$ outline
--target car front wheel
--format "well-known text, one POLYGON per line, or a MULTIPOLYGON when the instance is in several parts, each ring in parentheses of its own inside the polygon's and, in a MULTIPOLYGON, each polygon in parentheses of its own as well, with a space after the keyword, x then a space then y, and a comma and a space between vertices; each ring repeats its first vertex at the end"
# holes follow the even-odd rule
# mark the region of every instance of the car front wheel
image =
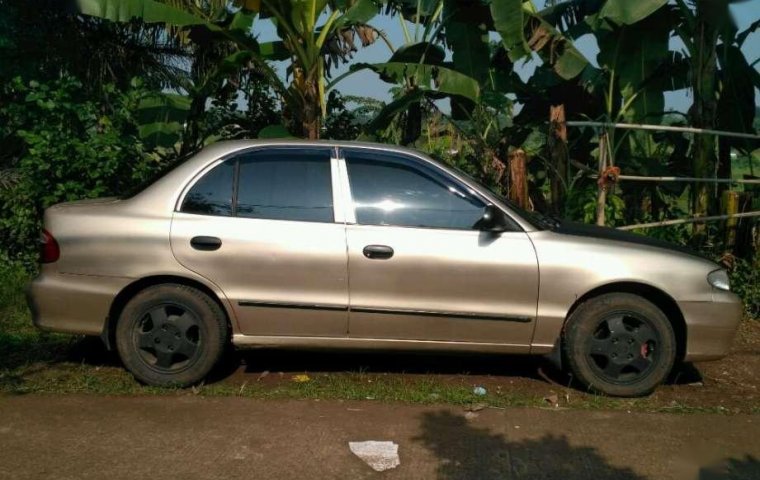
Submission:
POLYGON ((228 339, 228 328, 225 315, 220 306, 200 290, 180 284, 164 284, 149 287, 135 295, 126 305, 119 318, 116 330, 117 349, 124 365, 138 380, 148 385, 185 387, 200 382, 213 368, 224 352, 228 339))
POLYGON ((663 312, 648 300, 632 294, 622 293, 612 293, 593 298, 583 303, 573 312, 564 329, 563 340, 565 359, 575 377, 591 390, 612 396, 631 397, 647 395, 666 379, 674 365, 676 354, 676 343, 673 327, 663 312))

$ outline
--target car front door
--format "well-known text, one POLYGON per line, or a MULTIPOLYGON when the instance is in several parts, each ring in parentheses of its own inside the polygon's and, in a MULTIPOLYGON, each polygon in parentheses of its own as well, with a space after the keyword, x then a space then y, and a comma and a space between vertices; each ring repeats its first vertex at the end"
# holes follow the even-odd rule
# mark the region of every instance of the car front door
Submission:
POLYGON ((233 305, 241 334, 271 336, 345 336, 347 332, 347 314, 348 304, 345 224, 335 218, 332 183, 334 149, 330 147, 270 147, 252 149, 222 160, 205 171, 186 192, 172 223, 171 243, 174 254, 180 263, 218 285, 233 305))
POLYGON ((537 309, 538 269, 535 251, 526 233, 517 227, 512 231, 498 233, 479 231, 473 226, 482 216, 487 203, 482 196, 431 162, 408 155, 367 148, 342 148, 341 171, 348 184, 348 202, 353 202, 353 210, 346 213, 350 290, 349 338, 360 338, 482 343, 514 346, 514 351, 527 351, 532 337, 537 309))

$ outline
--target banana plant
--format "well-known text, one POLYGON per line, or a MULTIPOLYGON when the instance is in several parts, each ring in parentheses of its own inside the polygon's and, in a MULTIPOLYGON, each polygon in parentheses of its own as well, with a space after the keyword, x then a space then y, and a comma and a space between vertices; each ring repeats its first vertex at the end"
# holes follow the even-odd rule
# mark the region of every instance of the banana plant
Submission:
POLYGON ((403 132, 399 141, 403 144, 413 144, 421 135, 423 110, 435 100, 445 98, 461 102, 476 102, 480 97, 480 85, 477 79, 472 77, 466 69, 456 69, 454 62, 445 61, 445 37, 442 32, 446 24, 444 0, 397 0, 387 2, 388 11, 399 20, 404 37, 404 44, 394 51, 388 61, 374 64, 362 63, 352 65, 349 71, 333 80, 327 88, 333 88, 345 77, 361 70, 368 69, 377 73, 382 80, 394 85, 395 98, 379 112, 367 128, 370 133, 384 131, 392 122, 401 123, 403 132), (412 21, 412 29, 408 28, 407 21, 412 21))
MULTIPOLYGON (((240 10, 230 14, 225 0, 214 0, 198 3, 187 0, 171 0, 165 3, 152 0, 78 0, 79 11, 84 14, 118 23, 128 23, 138 19, 149 25, 163 25, 166 36, 171 36, 190 53, 186 79, 178 84, 177 92, 161 91, 145 97, 139 104, 137 118, 141 120, 140 135, 147 145, 171 151, 178 146, 180 155, 196 149, 202 144, 199 126, 204 116, 208 99, 221 90, 241 67, 243 61, 233 64, 241 44, 247 49, 266 50, 266 45, 260 45, 248 35, 256 15, 240 10)), ((284 85, 277 84, 278 79, 274 71, 265 61, 256 67, 264 74, 269 76, 274 88, 285 89, 284 85)))
MULTIPOLYGON (((528 58, 535 52, 557 75, 564 79, 569 79, 577 77, 587 65, 588 61, 584 56, 574 45, 571 38, 566 36, 548 21, 544 17, 536 8, 532 1, 514 0, 493 0, 490 5, 490 13, 493 20, 493 29, 499 34, 512 62, 528 58)), ((638 0, 634 3, 647 0, 638 0)))
POLYGON ((319 137, 321 119, 326 115, 326 80, 330 60, 338 56, 348 56, 354 47, 354 27, 358 28, 363 40, 374 41, 374 37, 365 35, 364 29, 367 22, 376 15, 378 8, 371 0, 332 2, 325 0, 261 0, 257 10, 251 1, 245 6, 254 12, 271 18, 281 39, 273 45, 289 53, 291 62, 287 72, 291 82, 288 88, 288 104, 291 114, 299 118, 303 136, 314 140, 319 137), (320 23, 320 18, 325 18, 324 22, 320 23), (329 48, 331 42, 333 50, 329 48))
POLYGON ((374 30, 368 33, 366 23, 378 12, 378 6, 371 0, 282 0, 235 0, 231 2, 217 2, 222 8, 203 9, 210 4, 191 0, 177 0, 162 2, 155 0, 78 0, 81 13, 119 22, 128 22, 138 18, 147 23, 164 23, 191 40, 195 38, 209 38, 235 45, 235 50, 214 66, 213 71, 217 79, 233 73, 236 69, 254 66, 267 80, 283 101, 296 133, 309 138, 318 138, 321 118, 325 113, 325 81, 329 59, 335 56, 326 46, 339 42, 344 54, 353 47, 354 32, 358 33, 363 43, 375 40, 374 30), (276 25, 280 39, 260 44, 252 34, 256 20, 269 19, 276 25), (282 80, 269 63, 274 60, 290 60, 288 71, 289 84, 282 80))
MULTIPOLYGON (((676 4, 681 17, 676 26, 676 32, 685 45, 690 64, 689 77, 694 100, 689 112, 690 123, 695 127, 753 133, 755 90, 760 88, 760 76, 754 64, 750 65, 741 50, 746 38, 758 28, 759 22, 754 22, 746 31, 739 33, 729 10, 729 0, 677 0, 676 4)), ((712 177, 716 170, 721 177, 731 177, 730 149, 734 147, 749 150, 753 146, 727 138, 721 139, 716 157, 716 140, 714 135, 696 135, 693 144, 692 167, 695 177, 712 177)), ((717 202, 711 201, 712 189, 707 183, 694 186, 692 197, 694 213, 698 215, 706 215, 717 206, 717 202)), ((704 225, 697 224, 694 231, 698 237, 705 233, 704 225)))
MULTIPOLYGON (((508 104, 504 96, 512 92, 512 70, 496 76, 491 68, 492 53, 488 34, 495 31, 500 37, 504 50, 512 63, 528 58, 535 52, 563 79, 576 78, 589 63, 567 37, 541 17, 531 1, 513 0, 494 0, 487 2, 460 0, 397 0, 388 2, 390 11, 399 17, 406 42, 386 63, 354 65, 351 72, 366 68, 379 72, 382 79, 404 84, 403 95, 389 104, 369 127, 375 129, 384 127, 400 113, 404 112, 411 117, 413 112, 419 110, 420 101, 447 98, 451 99, 452 115, 456 120, 471 117, 473 107, 481 102, 495 109, 502 109, 508 104), (441 43, 452 51, 451 61, 444 61, 445 54, 441 43), (407 28, 406 19, 414 20, 414 35, 407 28)), ((407 144, 420 134, 417 128, 417 135, 405 134, 407 144)))

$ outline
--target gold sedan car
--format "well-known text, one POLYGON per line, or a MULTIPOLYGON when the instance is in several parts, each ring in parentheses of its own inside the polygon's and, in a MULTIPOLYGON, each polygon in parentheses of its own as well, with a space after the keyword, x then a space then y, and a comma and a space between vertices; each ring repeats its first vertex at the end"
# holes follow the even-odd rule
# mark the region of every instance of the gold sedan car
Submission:
POLYGON ((203 380, 228 345, 339 349, 427 350, 524 354, 554 354, 587 387, 614 396, 646 395, 665 379, 676 361, 716 360, 728 354, 741 314, 740 300, 729 291, 728 274, 715 263, 652 239, 609 229, 558 221, 520 210, 475 181, 414 151, 376 144, 285 141, 233 141, 210 146, 129 198, 89 200, 55 205, 45 212, 41 274, 30 284, 29 295, 35 324, 42 329, 100 336, 109 347, 115 346, 126 368, 145 384, 186 386, 203 380))

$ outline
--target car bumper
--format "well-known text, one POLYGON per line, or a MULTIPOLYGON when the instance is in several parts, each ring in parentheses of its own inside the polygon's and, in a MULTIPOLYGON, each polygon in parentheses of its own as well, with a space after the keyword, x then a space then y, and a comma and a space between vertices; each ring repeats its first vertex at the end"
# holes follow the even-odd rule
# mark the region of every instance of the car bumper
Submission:
POLYGON ((685 319, 687 330, 686 361, 700 361, 720 359, 728 354, 734 339, 743 311, 741 300, 734 293, 716 290, 713 293, 713 302, 678 302, 685 319))
POLYGON ((50 331, 89 335, 101 335, 114 297, 131 282, 129 278, 65 274, 56 273, 53 265, 44 265, 40 274, 26 287, 27 301, 31 311, 34 325, 41 329, 50 331))

